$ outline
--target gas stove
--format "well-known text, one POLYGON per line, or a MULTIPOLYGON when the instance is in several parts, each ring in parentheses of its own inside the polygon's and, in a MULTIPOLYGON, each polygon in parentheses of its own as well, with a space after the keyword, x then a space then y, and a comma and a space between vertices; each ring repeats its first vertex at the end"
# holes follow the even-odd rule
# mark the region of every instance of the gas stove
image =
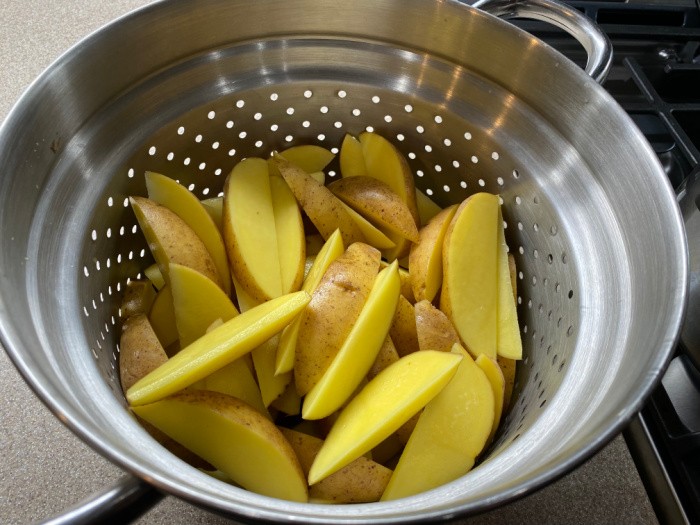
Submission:
MULTIPOLYGON (((683 185, 700 177, 700 0, 570 1, 566 2, 596 21, 613 42, 614 61, 604 87, 629 114, 648 139, 658 156, 673 187, 681 194, 683 185)), ((686 348, 681 342, 662 380, 643 409, 624 432, 624 436, 658 518, 663 523, 700 523, 700 365, 699 350, 686 348)), ((538 22, 514 21, 517 25, 535 34, 582 66, 586 63, 586 56, 579 44, 563 32, 538 22)), ((700 323, 695 315, 690 315, 685 323, 700 323)), ((691 250, 699 238, 690 239, 691 250)), ((692 204, 700 207, 700 198, 692 204)))

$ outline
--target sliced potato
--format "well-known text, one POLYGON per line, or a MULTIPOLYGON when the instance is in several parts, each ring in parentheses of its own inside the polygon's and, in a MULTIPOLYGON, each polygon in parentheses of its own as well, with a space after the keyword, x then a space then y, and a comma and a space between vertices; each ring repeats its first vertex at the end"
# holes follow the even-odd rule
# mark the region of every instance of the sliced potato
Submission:
POLYGON ((136 314, 126 319, 123 325, 120 339, 119 360, 119 368, 122 390, 125 391, 140 379, 166 362, 168 358, 152 327, 146 316, 142 314, 136 314))
POLYGON ((293 194, 284 180, 279 176, 270 177, 270 186, 280 262, 282 294, 300 290, 304 275, 305 251, 305 242, 304 228, 300 209, 293 194))
POLYGON ((343 140, 340 151, 339 156, 340 169, 342 177, 363 176, 367 176, 367 170, 364 159, 364 155, 361 143, 353 135, 346 134, 343 140))
POLYGON ((506 243, 502 215, 499 206, 498 223, 498 249, 497 253, 498 267, 498 295, 497 326, 498 330, 497 339, 497 354, 503 357, 517 360, 522 358, 522 343, 520 335, 520 328, 518 322, 516 301, 513 292, 513 286, 511 282, 511 267, 509 260, 508 247, 506 243))
POLYGON ((424 225, 428 224, 429 221, 443 209, 434 202, 424 193, 420 190, 416 188, 416 201, 419 218, 419 224, 424 225))
POLYGON ((153 303, 156 297, 156 291, 150 281, 129 281, 126 286, 120 308, 121 317, 125 319, 133 315, 142 314, 147 316, 150 311, 153 303))
POLYGON ((178 335, 172 294, 169 286, 165 285, 157 294, 148 317, 153 329, 162 345, 166 349, 178 340, 178 335))
POLYGON ((483 370, 492 387, 494 398, 494 421, 488 438, 487 443, 491 441, 495 435, 499 425, 503 408, 505 386, 505 382, 503 374, 496 361, 482 354, 474 362, 483 370))
POLYGON ((427 300, 423 300, 418 302, 414 305, 416 328, 419 350, 426 350, 451 351, 454 345, 460 343, 459 336, 452 323, 446 315, 427 300))
MULTIPOLYGON (((335 158, 335 154, 323 147, 316 145, 301 145, 297 146, 293 146, 276 154, 310 174, 316 172, 320 172, 335 158)), ((270 164, 271 174, 275 175, 279 175, 279 171, 275 172, 276 166, 272 161, 270 164)))
POLYGON ((398 353, 402 357, 419 350, 419 346, 416 328, 416 320, 414 306, 402 295, 399 299, 390 331, 390 335, 398 353))

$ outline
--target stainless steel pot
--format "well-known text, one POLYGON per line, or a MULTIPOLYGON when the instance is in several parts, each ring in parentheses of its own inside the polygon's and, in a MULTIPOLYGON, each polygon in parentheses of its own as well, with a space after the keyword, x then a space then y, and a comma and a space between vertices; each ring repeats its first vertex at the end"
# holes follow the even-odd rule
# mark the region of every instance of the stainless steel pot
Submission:
MULTIPOLYGON (((597 83, 548 46, 500 19, 455 1, 398 0, 339 2, 332 0, 177 0, 155 4, 121 19, 79 43, 41 75, 19 101, 0 130, 0 331, 5 348, 26 380, 57 417, 103 455, 133 475, 97 502, 134 501, 148 485, 239 519, 290 522, 389 522, 445 519, 486 510, 535 490, 577 465, 610 440, 636 412, 667 366, 685 305, 688 269, 682 222, 673 194, 655 155, 633 123, 597 83), (226 173, 239 158, 307 141, 335 148, 345 132, 357 133, 368 126, 388 136, 408 156, 419 186, 443 206, 482 189, 503 197, 509 242, 519 268, 519 312, 526 356, 519 369, 514 402, 496 440, 483 462, 467 476, 433 491, 397 502, 347 506, 303 505, 266 498, 216 481, 174 458, 143 431, 127 412, 116 372, 119 325, 116 313, 122 287, 151 262, 125 197, 146 192, 141 175, 146 169, 172 174, 203 196, 219 191, 226 173)), ((588 70, 602 80, 610 61, 605 39, 578 13, 545 0, 481 3, 498 13, 546 18, 577 33, 591 51, 588 70)), ((70 519, 90 519, 90 511, 77 510, 70 519)))

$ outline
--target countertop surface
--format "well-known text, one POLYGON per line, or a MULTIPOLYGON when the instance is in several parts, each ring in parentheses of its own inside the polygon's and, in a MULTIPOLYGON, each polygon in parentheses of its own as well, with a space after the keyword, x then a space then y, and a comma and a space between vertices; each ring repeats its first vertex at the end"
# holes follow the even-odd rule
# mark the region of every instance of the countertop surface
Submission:
MULTIPOLYGON (((54 515, 121 477, 120 470, 86 446, 52 415, 25 384, 5 353, 0 351, 0 432, 0 524, 32 523, 54 515)), ((651 524, 657 521, 623 438, 619 436, 582 466, 546 488, 511 504, 459 523, 618 523, 651 524)), ((1 24, 0 39, 0 120, 4 118, 23 91, 37 75, 62 53, 86 35, 119 16, 148 3, 144 0, 113 0, 109 2, 76 0, 4 0, 0 5, 1 24)), ((141 524, 228 523, 228 521, 173 497, 167 497, 136 522, 141 524)))

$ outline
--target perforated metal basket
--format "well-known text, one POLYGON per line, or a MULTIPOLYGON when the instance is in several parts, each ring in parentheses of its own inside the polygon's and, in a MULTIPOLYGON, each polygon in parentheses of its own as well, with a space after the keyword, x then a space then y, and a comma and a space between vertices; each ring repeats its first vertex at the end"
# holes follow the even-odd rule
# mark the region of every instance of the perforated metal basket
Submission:
MULTIPOLYGON (((672 192, 650 147, 622 110, 589 76, 543 43, 503 21, 454 1, 396 0, 180 1, 157 3, 121 19, 83 41, 54 64, 27 91, 0 130, 0 311, 3 345, 27 381, 55 414, 95 449, 125 469, 161 489, 218 511, 250 520, 366 522, 438 519, 487 509, 535 489, 577 465, 615 435, 639 408, 669 359, 683 313, 687 275, 686 250, 681 221, 672 192), (477 190, 501 194, 508 242, 518 264, 518 302, 525 356, 518 369, 514 400, 487 458, 467 476, 428 493, 397 502, 348 506, 304 505, 275 500, 223 484, 177 460, 150 438, 128 414, 117 376, 118 306, 126 280, 136 278, 152 261, 126 197, 145 194, 143 172, 150 169, 176 178, 201 197, 216 196, 235 162, 297 144, 317 144, 337 150, 344 134, 370 128, 389 138, 408 158, 419 188, 442 206, 458 202, 477 190)), ((550 2, 533 0, 531 15, 551 10, 550 2)), ((575 27, 579 18, 568 12, 562 24, 575 27)), ((327 176, 339 176, 333 164, 327 176)))

